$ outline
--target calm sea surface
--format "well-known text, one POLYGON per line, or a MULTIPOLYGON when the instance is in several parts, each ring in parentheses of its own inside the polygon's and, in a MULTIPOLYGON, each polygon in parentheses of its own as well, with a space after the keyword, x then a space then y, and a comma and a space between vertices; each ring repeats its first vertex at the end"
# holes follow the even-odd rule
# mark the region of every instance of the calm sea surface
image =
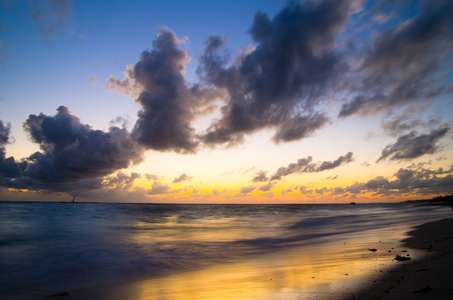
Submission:
POLYGON ((408 204, 308 205, 191 205, 135 204, 55 203, 32 203, 0 202, 0 298, 25 299, 78 289, 92 289, 150 278, 160 278, 195 270, 201 270, 219 265, 237 263, 293 249, 310 249, 336 243, 345 236, 372 236, 376 230, 395 230, 452 215, 447 207, 427 206, 416 206, 408 204))

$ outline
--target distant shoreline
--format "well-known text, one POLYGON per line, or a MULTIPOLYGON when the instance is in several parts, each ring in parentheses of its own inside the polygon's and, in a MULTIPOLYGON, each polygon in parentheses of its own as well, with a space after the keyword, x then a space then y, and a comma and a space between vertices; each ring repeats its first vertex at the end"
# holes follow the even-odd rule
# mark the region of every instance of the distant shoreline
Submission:
POLYGON ((429 199, 425 199, 407 200, 391 202, 392 201, 385 202, 342 202, 320 203, 251 203, 209 203, 197 202, 177 203, 169 202, 171 203, 163 202, 116 202, 100 201, 96 202, 92 201, 80 201, 72 202, 71 200, 65 201, 18 201, 0 200, 0 202, 17 203, 66 203, 89 204, 145 204, 168 205, 351 205, 351 203, 354 203, 358 205, 371 204, 396 204, 400 203, 405 204, 436 205, 450 205, 453 200, 453 195, 441 195, 429 199))

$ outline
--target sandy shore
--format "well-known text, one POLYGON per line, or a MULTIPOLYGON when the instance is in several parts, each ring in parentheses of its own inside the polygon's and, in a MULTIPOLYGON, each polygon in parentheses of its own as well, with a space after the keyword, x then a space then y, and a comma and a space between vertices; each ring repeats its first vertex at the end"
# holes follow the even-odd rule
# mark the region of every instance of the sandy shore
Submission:
MULTIPOLYGON (((425 224, 416 227, 413 231, 409 232, 409 238, 403 240, 403 246, 412 249, 417 250, 417 257, 408 261, 395 261, 399 266, 389 271, 381 278, 375 281, 370 288, 354 295, 353 298, 357 300, 364 299, 453 299, 453 218, 449 218, 425 224)), ((404 252, 399 254, 403 256, 408 255, 404 252)), ((409 249, 407 253, 412 252, 409 249)))

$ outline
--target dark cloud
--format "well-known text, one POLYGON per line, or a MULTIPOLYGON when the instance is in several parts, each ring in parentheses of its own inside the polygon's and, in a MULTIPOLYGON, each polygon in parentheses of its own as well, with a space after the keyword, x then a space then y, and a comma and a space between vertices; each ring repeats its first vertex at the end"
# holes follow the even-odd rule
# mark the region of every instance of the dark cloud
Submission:
POLYGON ((353 98, 350 102, 343 105, 339 116, 345 117, 355 113, 368 114, 393 106, 430 98, 447 93, 451 93, 451 86, 445 80, 443 72, 449 70, 444 67, 449 64, 447 53, 451 53, 453 49, 453 1, 421 1, 418 5, 420 12, 414 18, 410 19, 407 13, 408 7, 415 4, 411 2, 404 2, 405 6, 400 11, 402 22, 381 32, 374 32, 373 44, 368 52, 363 53, 362 58, 363 63, 356 70, 348 87, 353 98))
POLYGON ((276 132, 273 138, 275 142, 298 140, 307 137, 326 123, 327 118, 323 113, 315 111, 315 107, 323 100, 327 93, 340 78, 344 65, 335 51, 335 38, 347 20, 351 9, 351 1, 331 1, 313 2, 307 1, 302 4, 291 3, 272 19, 262 13, 256 13, 250 32, 257 45, 255 49, 247 54, 241 53, 240 57, 235 57, 233 64, 229 64, 228 56, 220 53, 225 43, 225 39, 218 36, 211 36, 206 43, 205 53, 200 59, 199 74, 208 83, 228 92, 227 104, 221 109, 221 118, 211 124, 203 138, 205 144, 236 143, 242 141, 243 136, 263 128, 274 127, 276 132))
POLYGON ((414 159, 421 156, 425 154, 433 154, 436 150, 436 142, 445 135, 449 130, 448 126, 445 128, 441 128, 436 130, 432 130, 429 134, 423 134, 417 135, 416 131, 412 131, 408 134, 398 137, 397 141, 393 144, 388 145, 382 152, 381 157, 376 161, 378 162, 387 158, 388 156, 392 160, 414 159))
POLYGON ((268 182, 268 183, 259 187, 260 192, 261 191, 265 191, 266 192, 270 191, 274 184, 273 182, 268 182))
POLYGON ((384 118, 381 122, 381 126, 384 131, 392 136, 397 137, 409 131, 413 131, 416 127, 422 128, 426 128, 431 129, 438 126, 442 123, 439 118, 431 118, 427 121, 417 118, 417 108, 413 105, 409 105, 403 112, 401 115, 394 116, 391 118, 384 118))
POLYGON ((448 170, 439 169, 434 171, 432 170, 421 168, 417 169, 401 168, 393 175, 394 180, 379 176, 364 183, 356 183, 345 188, 344 191, 352 194, 359 194, 363 192, 372 192, 383 195, 410 193, 430 194, 431 193, 451 193, 451 189, 453 186, 453 182, 452 169, 448 170))
POLYGON ((146 148, 161 151, 172 151, 184 153, 194 153, 199 143, 191 122, 207 111, 207 107, 212 104, 213 99, 218 96, 218 92, 201 87, 197 85, 191 86, 187 83, 184 77, 185 64, 191 60, 185 51, 180 48, 181 43, 172 31, 162 26, 157 37, 152 43, 153 50, 142 52, 139 60, 133 68, 129 67, 125 74, 125 79, 119 80, 111 76, 106 87, 111 90, 116 89, 121 93, 135 98, 138 92, 140 92, 136 100, 142 107, 138 114, 138 119, 133 130, 133 137, 146 148))
MULTIPOLYGON (((106 88, 134 98, 142 107, 133 131, 134 138, 148 149, 194 154, 200 146, 233 145, 243 142, 245 136, 266 128, 276 130, 272 139, 275 143, 295 141, 308 137, 328 123, 326 107, 338 99, 350 98, 342 107, 339 116, 344 117, 357 113, 366 114, 451 92, 453 88, 448 83, 448 61, 452 48, 453 4, 449 1, 438 1, 434 4, 423 1, 415 5, 410 1, 380 3, 371 5, 372 13, 362 11, 359 0, 324 0, 299 3, 291 2, 272 18, 261 12, 256 13, 249 32, 256 45, 240 49, 236 55, 226 48, 227 37, 213 35, 208 38, 197 71, 204 85, 189 85, 184 78, 185 65, 190 59, 173 32, 163 26, 152 44, 152 50, 143 52, 135 66, 128 66, 123 79, 109 78, 106 88), (199 132, 195 132, 193 122, 218 108, 220 116, 199 132), (360 33, 356 26, 371 23, 379 26, 369 26, 360 33), (415 17, 406 12, 410 5, 414 9, 415 17), (364 33, 373 38, 362 43, 364 33), (357 51, 350 45, 358 45, 357 51)), ((393 133, 409 128, 414 122, 397 121, 386 124, 393 133)))
POLYGON ((37 152, 28 157, 29 165, 25 175, 43 182, 57 182, 76 181, 80 179, 104 176, 142 161, 142 149, 131 137, 129 132, 124 128, 110 127, 108 131, 94 130, 89 126, 81 123, 77 117, 71 114, 66 107, 60 105, 55 116, 38 115, 30 115, 24 125, 24 129, 29 133, 32 140, 40 145, 42 152, 37 152))
POLYGON ((255 190, 256 188, 256 186, 250 186, 246 187, 242 187, 240 190, 240 193, 242 193, 246 194, 251 192, 255 190))
POLYGON ((171 188, 167 185, 163 184, 158 181, 154 181, 154 182, 151 189, 147 190, 147 194, 150 195, 155 195, 168 194, 172 193, 172 192, 171 188))
POLYGON ((10 132, 11 126, 12 125, 8 124, 5 126, 3 123, 3 121, 0 121, 0 147, 2 148, 8 143, 9 139, 10 132))
POLYGON ((32 154, 22 162, 16 163, 13 158, 3 159, 2 166, 8 161, 10 168, 14 162, 17 170, 21 173, 14 176, 5 176, 2 171, 2 177, 15 177, 15 180, 3 181, 3 186, 32 189, 49 189, 61 191, 67 189, 72 189, 76 186, 90 188, 102 188, 102 177, 113 173, 120 169, 125 168, 142 161, 143 148, 136 143, 126 129, 112 126, 107 132, 92 129, 89 125, 82 124, 76 116, 70 114, 68 108, 60 105, 55 116, 39 115, 30 115, 24 124, 24 128, 34 142, 40 145, 41 151, 32 154))
POLYGON ((342 164, 346 164, 353 161, 353 157, 352 159, 353 154, 352 152, 348 152, 345 156, 341 156, 337 159, 336 160, 331 162, 325 161, 316 167, 314 172, 320 172, 338 167, 339 166, 342 164))
POLYGON ((21 177, 23 172, 28 164, 24 161, 20 162, 15 161, 14 157, 6 157, 6 152, 5 147, 10 141, 10 131, 11 127, 10 124, 5 125, 0 119, 0 185, 4 180, 8 179, 8 182, 12 178, 16 178, 21 177))
POLYGON ((182 174, 178 177, 173 180, 173 183, 178 183, 184 181, 188 181, 192 179, 193 178, 189 176, 184 173, 182 174))
POLYGON ((295 173, 311 173, 320 172, 331 169, 335 168, 343 164, 346 164, 353 161, 353 152, 348 152, 345 156, 341 156, 337 159, 333 161, 325 161, 317 163, 312 163, 312 157, 310 156, 298 160, 297 163, 292 163, 285 167, 281 167, 271 176, 270 180, 279 180, 283 177, 295 173))
POLYGON ((257 172, 255 176, 252 180, 252 182, 264 182, 268 181, 267 174, 267 173, 268 172, 260 170, 262 171, 257 172))
POLYGON ((107 187, 118 189, 128 189, 132 188, 133 182, 137 179, 142 177, 139 173, 133 172, 129 175, 122 172, 118 172, 116 175, 110 176, 105 179, 103 184, 106 188, 107 187))
POLYGON ((286 167, 281 167, 271 176, 270 180, 279 180, 283 177, 294 173, 303 173, 305 170, 310 164, 312 160, 312 159, 311 155, 306 158, 298 159, 297 163, 291 163, 286 167))

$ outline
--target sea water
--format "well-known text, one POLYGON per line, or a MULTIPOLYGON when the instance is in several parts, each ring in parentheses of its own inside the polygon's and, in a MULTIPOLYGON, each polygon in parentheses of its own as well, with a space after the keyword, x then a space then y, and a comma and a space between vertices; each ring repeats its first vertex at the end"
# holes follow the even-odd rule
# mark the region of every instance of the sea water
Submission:
MULTIPOLYGON (((203 294, 206 299, 225 289, 225 280, 230 280, 231 295, 245 291, 248 280, 250 286, 256 285, 255 294, 264 287, 256 283, 258 277, 266 274, 271 279, 286 278, 277 291, 287 291, 289 286, 300 288, 301 284, 288 284, 288 275, 274 275, 275 270, 298 272, 315 262, 318 267, 329 266, 329 258, 353 252, 353 248, 340 248, 346 242, 354 244, 349 237, 372 243, 383 237, 399 239, 410 226, 450 216, 449 208, 439 206, 417 206, 413 204, 360 204, 356 205, 334 204, 269 205, 207 205, 72 203, 34 203, 0 202, 0 299, 37 299, 67 291, 91 291, 102 290, 109 286, 152 279, 154 283, 165 279, 166 285, 174 284, 173 290, 165 289, 160 299, 189 298, 185 291, 193 288, 192 278, 194 274, 201 277, 209 270, 222 270, 206 275, 211 280, 220 272, 223 283, 214 289, 212 283, 208 284, 212 289, 203 294), (284 263, 292 254, 295 258, 290 262, 284 263), (185 277, 181 274, 197 272, 185 277), (185 279, 187 286, 179 286, 185 279), (219 266, 236 266, 223 269, 219 266)), ((150 300, 160 286, 151 288, 148 281, 146 288, 150 300)), ((148 298, 128 292, 131 298, 148 298)), ((103 297, 94 293, 93 298, 103 297)))

